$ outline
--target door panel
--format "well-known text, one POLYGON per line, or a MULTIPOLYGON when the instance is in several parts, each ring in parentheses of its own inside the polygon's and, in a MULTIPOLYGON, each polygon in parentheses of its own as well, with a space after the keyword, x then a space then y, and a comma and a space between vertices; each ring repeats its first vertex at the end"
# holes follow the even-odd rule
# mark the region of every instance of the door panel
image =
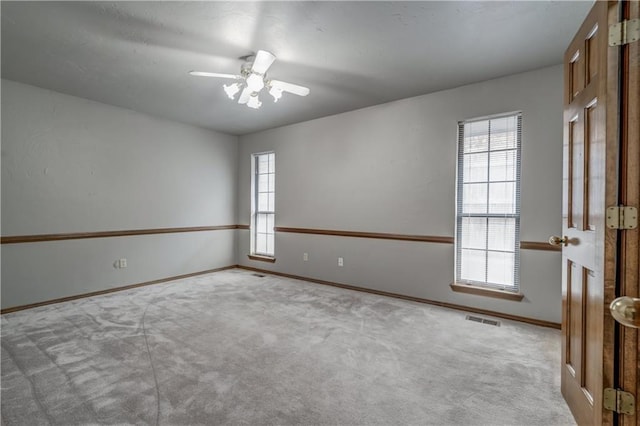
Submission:
POLYGON ((585 203, 585 229, 596 231, 595 222, 598 218, 594 215, 598 213, 598 207, 595 203, 598 198, 595 191, 603 185, 603 170, 599 163, 598 152, 592 148, 593 140, 592 135, 597 135, 597 99, 594 99, 593 103, 587 106, 585 113, 587 136, 585 142, 585 156, 587 163, 586 167, 585 188, 585 192, 587 199, 587 203, 585 203))
POLYGON ((606 205, 616 205, 617 191, 617 96, 610 95, 611 87, 617 92, 617 71, 611 71, 609 67, 617 66, 617 55, 609 54, 607 32, 609 21, 617 22, 617 2, 596 2, 565 54, 563 223, 563 235, 568 237, 569 244, 563 248, 563 346, 561 380, 562 392, 578 424, 612 424, 613 418, 611 414, 602 410, 603 388, 613 386, 614 325, 604 304, 615 296, 615 268, 610 267, 611 260, 615 266, 616 244, 616 232, 605 228, 604 217, 606 205))

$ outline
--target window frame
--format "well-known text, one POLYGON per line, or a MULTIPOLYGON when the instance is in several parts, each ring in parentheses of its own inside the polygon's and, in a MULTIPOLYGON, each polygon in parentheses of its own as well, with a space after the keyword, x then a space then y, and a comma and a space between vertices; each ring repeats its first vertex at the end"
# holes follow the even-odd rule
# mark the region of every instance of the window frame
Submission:
POLYGON ((275 216, 276 212, 275 207, 275 151, 265 151, 251 154, 251 224, 250 253, 249 257, 254 260, 260 260, 264 259, 271 260, 275 259, 275 216), (258 231, 258 216, 262 214, 273 216, 273 228, 267 229, 267 233, 258 231), (265 234, 267 238, 272 237, 272 251, 269 253, 267 241, 267 250, 263 251, 258 251, 257 244, 258 234, 265 234), (259 210, 259 194, 273 194, 273 205, 271 209, 263 210, 259 210), (259 173, 260 169, 259 164, 261 157, 273 155, 273 170, 269 169, 267 173, 259 173), (274 180, 273 189, 271 191, 267 183, 267 191, 259 191, 260 176, 269 176, 274 180))
MULTIPOLYGON (((506 292, 512 294, 520 292, 520 229, 521 207, 522 111, 511 112, 458 121, 456 200, 455 260, 454 270, 455 278, 452 288, 456 291, 465 291, 464 287, 472 287, 478 291, 466 291, 467 293, 481 294, 482 290, 487 290, 485 295, 496 297, 497 292, 506 292), (513 285, 488 282, 488 257, 490 252, 499 252, 499 250, 489 250, 489 218, 505 218, 514 219, 513 264, 513 285), (515 211, 511 213, 489 213, 489 184, 499 182, 491 180, 491 152, 515 151, 515 181, 509 180, 503 182, 515 182, 515 211), (461 278, 462 272, 462 244, 463 228, 462 223, 464 218, 487 218, 486 227, 485 248, 475 250, 484 251, 485 278, 483 282, 461 278), (476 182, 487 184, 487 194, 486 213, 463 213, 464 197, 464 165, 465 155, 480 153, 487 152, 487 172, 486 181, 476 182), (491 121, 506 118, 516 118, 516 141, 515 148, 511 148, 491 150, 491 121), (487 121, 487 151, 474 151, 470 153, 464 153, 465 124, 487 121)), ((502 252, 511 253, 510 249, 502 252)))

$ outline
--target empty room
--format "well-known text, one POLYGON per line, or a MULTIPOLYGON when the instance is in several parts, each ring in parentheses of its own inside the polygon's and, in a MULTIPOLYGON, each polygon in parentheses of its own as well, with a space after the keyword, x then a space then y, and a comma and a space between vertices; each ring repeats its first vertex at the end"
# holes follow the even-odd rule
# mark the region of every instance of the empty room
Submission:
POLYGON ((638 206, 640 198, 640 4, 636 1, 225 2, 1 2, 1 425, 428 425, 640 425, 640 319, 638 206))

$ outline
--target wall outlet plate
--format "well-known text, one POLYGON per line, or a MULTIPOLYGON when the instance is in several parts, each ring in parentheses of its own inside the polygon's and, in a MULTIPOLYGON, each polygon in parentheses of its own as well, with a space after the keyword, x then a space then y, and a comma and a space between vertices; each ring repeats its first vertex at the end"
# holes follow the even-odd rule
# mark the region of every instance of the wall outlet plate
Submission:
POLYGON ((344 266, 344 258, 342 257, 338 257, 338 266, 340 267, 344 266))
POLYGON ((126 268, 127 266, 127 259, 125 258, 121 258, 123 259, 120 259, 118 263, 119 263, 119 268, 126 268))
POLYGON ((308 261, 309 259, 308 253, 303 253, 303 261, 308 261))

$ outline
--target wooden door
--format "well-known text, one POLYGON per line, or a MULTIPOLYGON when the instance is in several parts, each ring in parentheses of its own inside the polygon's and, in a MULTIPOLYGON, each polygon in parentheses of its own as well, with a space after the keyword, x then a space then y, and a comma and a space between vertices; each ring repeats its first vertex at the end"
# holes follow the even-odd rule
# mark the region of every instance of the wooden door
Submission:
MULTIPOLYGON (((640 207, 640 40, 622 47, 622 79, 621 144, 620 203, 626 205, 640 207)), ((620 415, 618 425, 623 426, 640 426, 640 402, 637 398, 640 394, 640 347, 639 330, 618 325, 619 362, 616 387, 636 395, 636 416, 620 415)), ((639 298, 640 294, 639 274, 640 254, 640 229, 620 231, 620 251, 618 256, 620 264, 618 295, 639 298)), ((623 17, 628 20, 640 18, 640 1, 624 2, 623 17)))
POLYGON ((608 49, 608 27, 619 20, 618 2, 596 2, 565 53, 563 204, 563 234, 567 240, 563 249, 563 315, 562 324, 563 334, 561 384, 562 393, 579 425, 611 424, 614 418, 610 412, 603 412, 602 403, 603 389, 614 385, 615 325, 607 306, 615 297, 617 231, 605 228, 605 207, 617 205, 618 189, 618 98, 618 52, 616 48, 608 49))

